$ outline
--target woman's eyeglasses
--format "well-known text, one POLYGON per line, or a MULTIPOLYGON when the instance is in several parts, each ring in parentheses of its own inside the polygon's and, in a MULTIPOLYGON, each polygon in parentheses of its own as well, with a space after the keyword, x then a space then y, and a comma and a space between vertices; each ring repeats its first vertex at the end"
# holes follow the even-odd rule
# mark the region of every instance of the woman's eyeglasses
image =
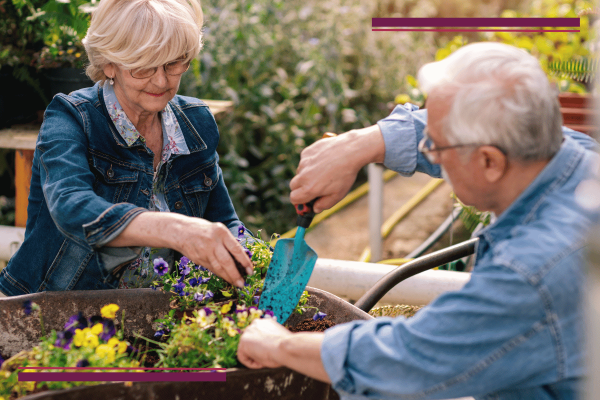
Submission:
MULTIPOLYGON (((187 71, 190 65, 190 61, 187 61, 183 58, 164 64, 163 67, 167 75, 175 76, 180 75, 187 71)), ((152 77, 157 71, 159 67, 155 67, 151 68, 147 68, 131 70, 130 71, 132 77, 138 79, 143 79, 152 77)))

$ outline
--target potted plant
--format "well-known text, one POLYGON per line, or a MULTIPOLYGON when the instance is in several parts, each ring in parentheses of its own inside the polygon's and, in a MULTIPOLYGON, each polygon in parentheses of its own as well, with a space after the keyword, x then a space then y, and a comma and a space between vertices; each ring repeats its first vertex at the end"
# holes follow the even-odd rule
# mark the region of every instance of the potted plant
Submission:
MULTIPOLYGON (((17 123, 26 123, 38 119, 37 110, 43 109, 47 102, 40 83, 40 76, 32 65, 34 53, 42 48, 44 44, 39 29, 33 21, 26 19, 31 10, 18 7, 10 0, 0 0, 0 47, 0 85, 3 89, 0 93, 0 128, 8 127, 17 123)), ((30 6, 35 9, 43 4, 41 0, 31 0, 30 6)))

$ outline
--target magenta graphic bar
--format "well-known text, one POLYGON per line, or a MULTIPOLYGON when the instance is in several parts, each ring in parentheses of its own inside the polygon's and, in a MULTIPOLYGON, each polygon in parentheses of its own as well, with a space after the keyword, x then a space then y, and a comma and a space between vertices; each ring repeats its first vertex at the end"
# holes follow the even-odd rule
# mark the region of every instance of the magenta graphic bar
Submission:
POLYGON ((184 372, 163 373, 141 372, 18 372, 18 381, 23 382, 38 382, 42 381, 53 382, 63 382, 67 381, 72 382, 226 382, 226 373, 206 373, 184 372))
POLYGON ((50 370, 54 369, 59 370, 66 370, 87 371, 85 370, 97 371, 108 370, 106 371, 121 370, 125 370, 129 371, 133 370, 137 371, 141 370, 162 371, 224 371, 227 369, 222 367, 210 368, 194 368, 190 367, 186 368, 158 368, 136 367, 107 367, 103 368, 97 367, 44 367, 21 366, 16 369, 27 370, 50 370))
POLYGON ((558 29, 493 29, 468 29, 464 28, 458 29, 438 29, 416 28, 373 28, 372 31, 389 31, 412 32, 421 32, 419 31, 428 32, 580 32, 580 30, 558 29))
POLYGON ((372 18, 372 28, 393 27, 403 28, 412 27, 432 28, 455 27, 487 28, 500 27, 521 27, 536 27, 540 28, 545 27, 580 27, 580 18, 543 18, 538 18, 372 18))

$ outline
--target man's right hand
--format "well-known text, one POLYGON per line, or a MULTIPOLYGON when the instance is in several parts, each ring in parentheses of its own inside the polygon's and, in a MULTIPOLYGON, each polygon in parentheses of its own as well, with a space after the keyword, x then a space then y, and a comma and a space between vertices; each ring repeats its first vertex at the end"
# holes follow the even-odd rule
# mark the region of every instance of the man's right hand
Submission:
POLYGON ((355 180, 360 169, 371 162, 383 163, 385 155, 385 146, 381 132, 377 124, 367 128, 351 131, 336 137, 323 139, 316 142, 302 151, 301 158, 297 171, 297 175, 291 180, 290 185, 291 190, 290 199, 293 204, 302 204, 318 198, 313 207, 316 213, 320 212, 331 207, 341 200, 347 194, 355 180))

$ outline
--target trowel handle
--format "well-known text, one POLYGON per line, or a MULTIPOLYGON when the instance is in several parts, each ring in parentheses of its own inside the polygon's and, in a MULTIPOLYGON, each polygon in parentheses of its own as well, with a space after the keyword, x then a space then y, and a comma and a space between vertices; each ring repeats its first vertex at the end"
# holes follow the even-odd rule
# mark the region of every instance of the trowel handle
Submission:
POLYGON ((304 228, 308 228, 312 222, 315 215, 313 208, 314 203, 318 199, 316 199, 304 204, 298 204, 294 205, 296 209, 298 215, 297 220, 297 225, 304 228))

